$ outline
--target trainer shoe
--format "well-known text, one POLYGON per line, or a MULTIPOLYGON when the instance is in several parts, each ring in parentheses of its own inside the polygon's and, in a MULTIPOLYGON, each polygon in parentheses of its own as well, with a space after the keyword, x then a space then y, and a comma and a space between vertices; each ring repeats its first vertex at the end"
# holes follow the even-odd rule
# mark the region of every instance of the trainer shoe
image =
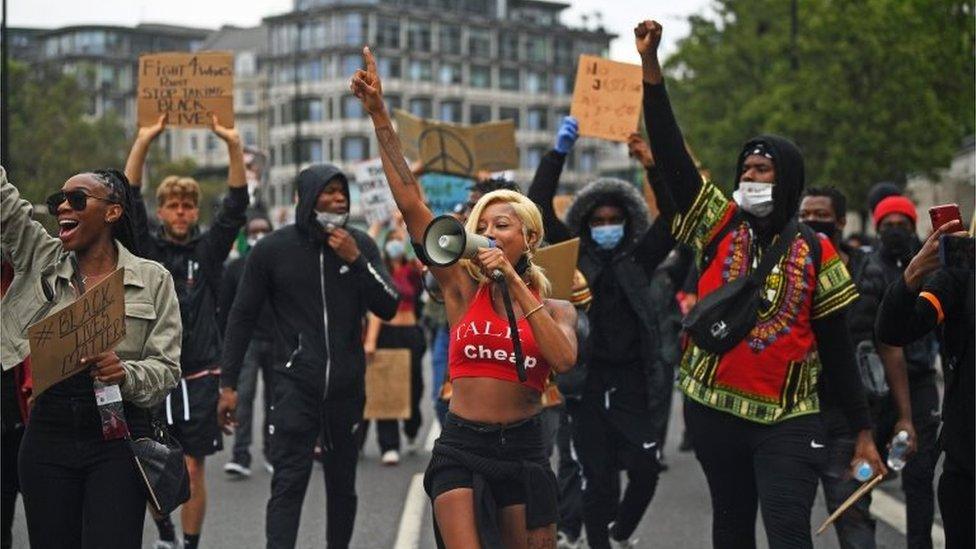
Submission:
POLYGON ((234 461, 228 461, 224 467, 224 472, 233 478, 243 479, 251 477, 252 472, 250 468, 234 461))
POLYGON ((399 452, 395 450, 388 450, 382 454, 381 461, 383 465, 393 466, 399 464, 400 460, 399 452))
POLYGON ((408 455, 415 455, 419 452, 420 446, 420 442, 416 436, 412 438, 407 438, 406 444, 404 449, 404 453, 408 455))
POLYGON ((179 540, 170 541, 158 540, 153 544, 153 549, 181 549, 182 545, 179 540))
POLYGON ((609 541, 611 549, 629 549, 634 548, 638 546, 638 538, 633 538, 626 540, 617 540, 611 537, 610 537, 609 541))
POLYGON ((273 465, 265 461, 264 466, 265 470, 270 474, 274 474, 274 469, 273 465))
POLYGON ((581 535, 575 539, 571 538, 570 535, 562 531, 557 531, 557 549, 582 549, 583 545, 583 536, 581 535))

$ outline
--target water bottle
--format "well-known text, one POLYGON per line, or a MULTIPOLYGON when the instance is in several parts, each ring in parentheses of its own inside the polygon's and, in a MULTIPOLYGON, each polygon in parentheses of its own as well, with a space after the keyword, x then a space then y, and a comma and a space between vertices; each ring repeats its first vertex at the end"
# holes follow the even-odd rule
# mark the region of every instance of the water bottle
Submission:
POLYGON ((874 474, 873 468, 871 466, 866 460, 861 460, 857 465, 854 474, 855 479, 861 482, 865 482, 873 478, 874 474))
POLYGON ((895 471, 901 471, 904 467, 906 463, 906 456, 909 446, 909 435, 907 431, 901 430, 892 439, 890 448, 888 453, 887 464, 889 468, 895 471))

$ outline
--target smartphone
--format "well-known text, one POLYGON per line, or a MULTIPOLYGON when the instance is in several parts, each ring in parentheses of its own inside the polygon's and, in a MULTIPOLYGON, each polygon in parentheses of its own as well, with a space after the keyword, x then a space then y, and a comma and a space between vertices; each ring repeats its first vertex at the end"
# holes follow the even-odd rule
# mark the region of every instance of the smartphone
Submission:
POLYGON ((939 253, 941 266, 949 268, 973 270, 976 265, 976 240, 972 237, 964 236, 942 235, 940 239, 939 253))
POLYGON ((961 215, 958 204, 953 203, 934 206, 929 209, 929 214, 931 219, 933 231, 952 221, 957 221, 962 229, 962 224, 961 215))

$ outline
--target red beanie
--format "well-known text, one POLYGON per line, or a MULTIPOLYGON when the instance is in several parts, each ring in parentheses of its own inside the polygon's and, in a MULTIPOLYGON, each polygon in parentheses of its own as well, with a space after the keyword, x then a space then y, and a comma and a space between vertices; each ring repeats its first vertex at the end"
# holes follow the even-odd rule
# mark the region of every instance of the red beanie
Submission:
POLYGON ((911 200, 903 196, 898 195, 896 196, 889 196, 878 203, 873 212, 873 220, 876 229, 885 216, 894 213, 902 214, 911 219, 914 226, 917 222, 917 215, 915 207, 911 200))

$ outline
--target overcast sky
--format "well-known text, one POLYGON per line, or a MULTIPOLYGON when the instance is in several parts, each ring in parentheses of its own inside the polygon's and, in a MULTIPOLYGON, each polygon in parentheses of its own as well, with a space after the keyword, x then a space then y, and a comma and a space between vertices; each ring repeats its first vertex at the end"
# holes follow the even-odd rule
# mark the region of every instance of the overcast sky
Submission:
MULTIPOLYGON (((262 17, 292 10, 293 0, 169 0, 163 3, 156 0, 99 0, 92 2, 80 2, 76 0, 8 0, 8 25, 13 26, 50 28, 78 24, 111 24, 129 26, 142 22, 166 23, 208 28, 217 28, 224 24, 251 26, 259 24, 262 17)), ((573 0, 571 8, 563 12, 563 21, 572 26, 580 26, 582 15, 601 11, 605 28, 621 36, 612 43, 611 58, 623 61, 638 62, 632 39, 632 28, 638 19, 655 18, 665 27, 664 48, 665 55, 673 49, 674 41, 687 33, 686 16, 706 11, 710 0, 684 0, 677 2, 670 0, 573 0)), ((595 18, 590 16, 590 26, 594 25, 595 18)))

